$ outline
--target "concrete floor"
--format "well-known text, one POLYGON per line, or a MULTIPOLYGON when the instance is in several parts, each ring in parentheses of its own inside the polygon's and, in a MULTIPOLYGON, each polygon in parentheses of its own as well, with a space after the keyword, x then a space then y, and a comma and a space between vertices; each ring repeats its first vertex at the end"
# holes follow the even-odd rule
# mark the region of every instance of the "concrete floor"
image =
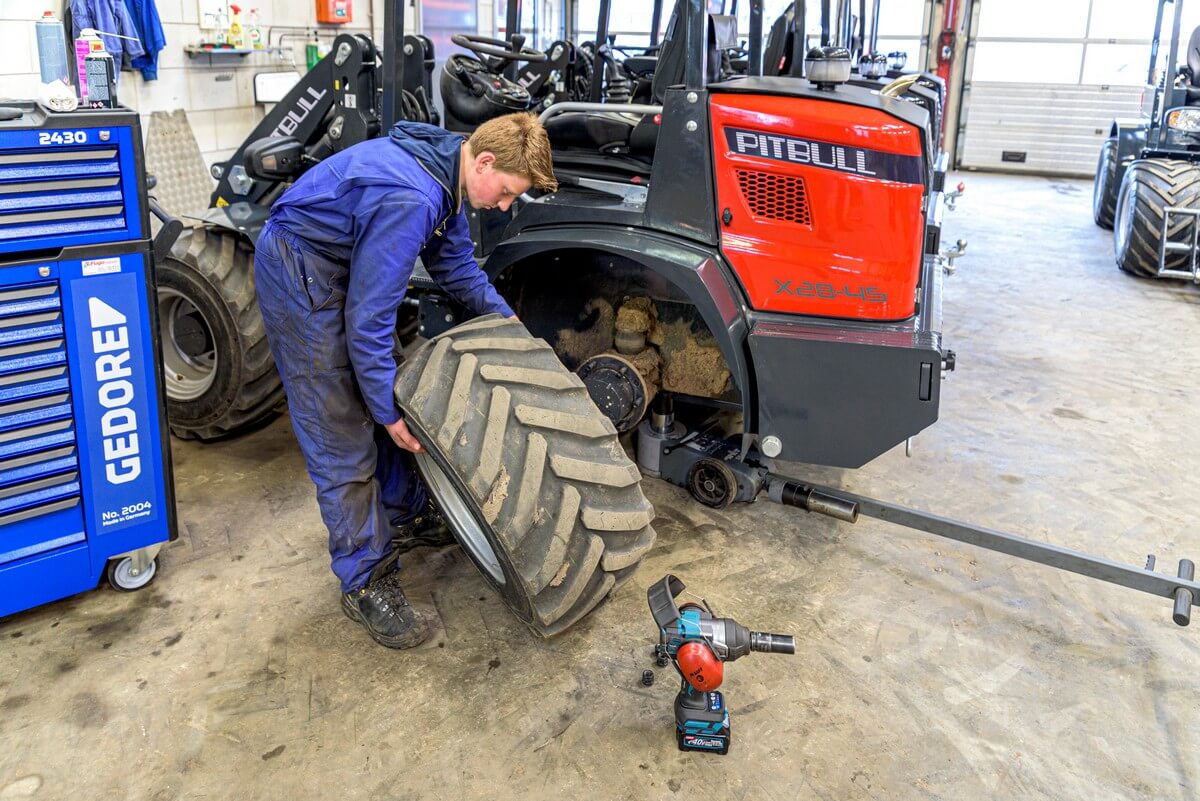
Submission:
MULTIPOLYGON (((1200 795, 1200 632, 1173 626, 1167 601, 865 520, 851 527, 762 502, 717 513, 697 508, 682 491, 652 480, 644 485, 657 510, 658 546, 629 584, 578 629, 552 642, 537 641, 510 617, 458 549, 419 552, 405 564, 410 594, 441 626, 426 648, 400 654, 378 647, 342 616, 313 496, 286 418, 222 445, 174 442, 181 538, 161 554, 161 574, 149 590, 127 596, 103 589, 0 621, 0 799, 497 799, 512 798, 957 799, 1192 799, 1200 795), (725 690, 733 712, 734 748, 726 758, 678 753, 672 732, 673 679, 665 668, 651 689, 638 684, 655 634, 645 602, 645 588, 669 570, 743 624, 797 635, 797 656, 754 655, 728 666, 725 690)), ((808 473, 822 481, 1135 563, 1156 552, 1163 567, 1184 556, 1198 559, 1200 441, 1194 417, 1200 402, 1200 290, 1127 278, 1112 266, 1110 235, 1091 225, 1087 182, 967 174, 968 193, 948 222, 949 238, 967 237, 971 253, 945 289, 946 343, 959 354, 959 368, 943 388, 942 421, 918 439, 913 459, 896 449, 862 470, 808 473)))

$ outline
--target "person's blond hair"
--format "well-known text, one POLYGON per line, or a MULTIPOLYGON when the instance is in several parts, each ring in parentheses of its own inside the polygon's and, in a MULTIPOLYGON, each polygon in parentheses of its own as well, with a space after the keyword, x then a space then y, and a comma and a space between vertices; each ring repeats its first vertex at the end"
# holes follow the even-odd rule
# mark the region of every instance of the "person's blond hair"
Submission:
POLYGON ((514 113, 489 120, 478 127, 468 140, 468 145, 473 156, 488 152, 495 156, 494 169, 528 179, 535 188, 549 192, 557 190, 558 184, 553 172, 550 143, 545 129, 534 113, 514 113))

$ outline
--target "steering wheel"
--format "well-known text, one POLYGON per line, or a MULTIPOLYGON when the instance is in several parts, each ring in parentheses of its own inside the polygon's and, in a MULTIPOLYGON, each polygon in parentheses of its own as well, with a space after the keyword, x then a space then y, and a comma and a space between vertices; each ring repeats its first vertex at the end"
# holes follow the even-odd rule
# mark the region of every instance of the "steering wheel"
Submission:
POLYGON ((489 56, 504 61, 518 61, 534 63, 547 61, 547 55, 543 52, 523 46, 524 39, 522 35, 517 51, 512 50, 508 41, 475 35, 455 34, 451 37, 452 43, 476 54, 489 56))

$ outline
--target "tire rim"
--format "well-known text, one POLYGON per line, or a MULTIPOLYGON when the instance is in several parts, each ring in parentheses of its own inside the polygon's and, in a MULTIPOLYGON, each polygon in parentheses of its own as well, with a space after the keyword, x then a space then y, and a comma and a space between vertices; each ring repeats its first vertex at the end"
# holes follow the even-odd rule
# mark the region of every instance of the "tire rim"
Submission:
POLYGON ((501 565, 475 514, 463 499, 454 483, 436 460, 427 452, 414 454, 418 466, 434 499, 462 544, 477 566, 498 585, 504 585, 506 581, 501 565))
POLYGON ((184 294, 172 289, 158 289, 158 308, 161 331, 166 390, 169 398, 175 401, 191 401, 203 396, 213 384, 217 373, 218 361, 211 326, 196 306, 184 294))
POLYGON ((1136 201, 1137 181, 1129 181, 1127 191, 1123 192, 1119 200, 1117 212, 1118 217, 1114 240, 1116 254, 1119 260, 1125 252, 1133 224, 1136 201))
POLYGON ((132 566, 132 558, 126 557, 118 562, 113 572, 113 580, 120 588, 128 590, 134 590, 145 586, 152 580, 156 572, 157 565, 156 561, 151 561, 148 567, 138 575, 133 575, 132 566))

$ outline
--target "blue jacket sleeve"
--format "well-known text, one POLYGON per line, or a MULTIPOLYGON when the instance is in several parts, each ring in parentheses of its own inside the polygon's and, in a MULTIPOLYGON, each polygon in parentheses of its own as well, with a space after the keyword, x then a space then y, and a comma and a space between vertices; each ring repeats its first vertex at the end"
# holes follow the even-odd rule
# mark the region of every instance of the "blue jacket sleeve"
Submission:
POLYGON ((157 69, 159 54, 166 44, 165 36, 154 0, 124 0, 137 34, 145 51, 143 55, 132 60, 131 67, 141 70, 144 81, 157 80, 157 69))
POLYGON ((477 314, 499 313, 506 317, 512 317, 514 312, 493 287, 487 276, 479 267, 473 255, 474 249, 465 212, 461 210, 448 219, 442 236, 434 235, 422 253, 423 263, 430 275, 447 293, 477 314))
POLYGON ((110 9, 116 29, 107 29, 111 32, 128 38, 115 40, 120 44, 120 52, 128 56, 130 60, 143 56, 146 52, 124 0, 113 0, 110 9))
POLYGON ((395 403, 393 387, 397 365, 394 350, 394 342, 398 308, 404 296, 425 236, 435 225, 434 212, 428 203, 415 199, 363 204, 370 212, 354 215, 355 244, 352 252, 345 308, 346 335, 350 360, 367 408, 377 423, 387 425, 403 416, 395 403))

